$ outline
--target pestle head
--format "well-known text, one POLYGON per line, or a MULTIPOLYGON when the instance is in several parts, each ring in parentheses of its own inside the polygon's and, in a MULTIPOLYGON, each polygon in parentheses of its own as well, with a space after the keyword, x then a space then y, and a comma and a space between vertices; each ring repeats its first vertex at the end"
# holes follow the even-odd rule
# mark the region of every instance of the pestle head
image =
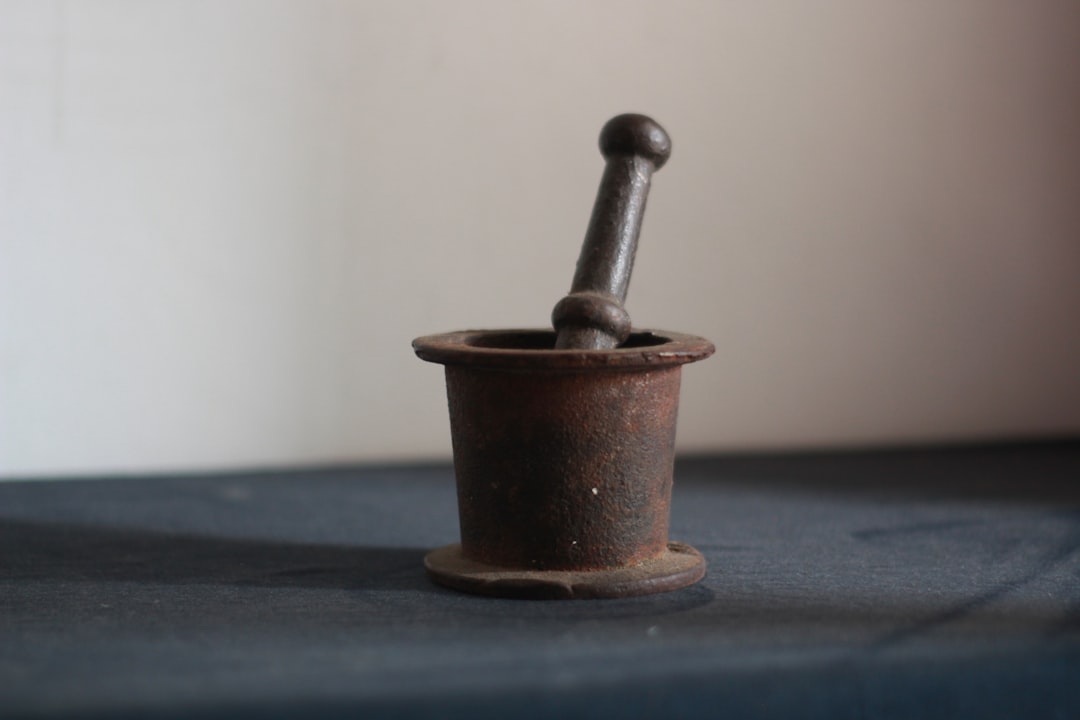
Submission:
POLYGON ((653 119, 641 114, 628 113, 617 116, 608 121, 601 130, 599 141, 600 150, 605 158, 621 155, 639 156, 648 160, 653 164, 654 169, 658 169, 666 163, 671 153, 671 140, 665 130, 653 119))

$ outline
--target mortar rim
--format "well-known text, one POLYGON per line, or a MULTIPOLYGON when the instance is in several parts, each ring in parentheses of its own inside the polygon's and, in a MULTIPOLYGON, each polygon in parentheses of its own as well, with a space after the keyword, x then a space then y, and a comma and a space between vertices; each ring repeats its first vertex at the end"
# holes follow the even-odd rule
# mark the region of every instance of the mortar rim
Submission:
POLYGON ((513 369, 574 370, 623 370, 646 369, 687 364, 707 358, 715 352, 714 344, 701 337, 668 331, 635 329, 624 346, 608 350, 554 349, 555 332, 549 329, 506 329, 502 330, 466 330, 423 336, 414 340, 412 346, 419 359, 438 364, 513 369), (498 338, 514 338, 534 345, 514 347, 484 345, 498 338), (542 347, 535 346, 542 338, 542 347))

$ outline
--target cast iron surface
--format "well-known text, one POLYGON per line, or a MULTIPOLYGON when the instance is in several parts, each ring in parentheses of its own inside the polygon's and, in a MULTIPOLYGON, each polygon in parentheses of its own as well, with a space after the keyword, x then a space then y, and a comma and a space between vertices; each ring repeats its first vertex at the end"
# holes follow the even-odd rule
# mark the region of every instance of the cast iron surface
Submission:
POLYGON ((425 556, 425 566, 433 580, 447 587, 467 592, 498 597, 533 599, 594 599, 626 597, 673 591, 696 583, 704 577, 706 566, 704 559, 696 549, 682 543, 669 542, 662 552, 637 563, 596 570, 562 570, 524 571, 500 565, 492 565, 470 559, 463 553, 461 544, 447 545, 425 556))
POLYGON ((624 114, 611 119, 600 132, 599 145, 606 164, 575 272, 570 294, 557 304, 551 317, 558 334, 557 347, 563 349, 612 349, 624 342, 631 332, 631 320, 623 307, 630 279, 652 174, 666 163, 671 151, 671 141, 662 127, 649 117, 637 114, 624 114))
POLYGON ((554 334, 548 331, 474 331, 419 338, 414 344, 420 357, 445 364, 462 544, 432 553, 425 563, 436 581, 456 589, 515 597, 558 599, 619 596, 667 591, 698 581, 705 573, 704 559, 691 549, 670 550, 668 539, 674 441, 682 365, 708 356, 714 348, 704 339, 662 331, 633 334, 624 348, 602 351, 554 349, 554 334))
POLYGON ((434 580, 456 589, 515 597, 554 598, 613 597, 668 591, 698 581, 705 573, 705 559, 686 545, 669 546, 668 535, 673 456, 682 364, 708 357, 714 347, 700 338, 670 333, 631 333, 631 320, 623 308, 652 173, 667 162, 671 141, 655 120, 631 113, 612 118, 600 132, 600 149, 607 161, 569 295, 556 305, 552 317, 556 334, 522 331, 470 331, 420 338, 413 343, 418 357, 445 365, 462 543, 429 554, 425 563, 434 580))
POLYGON ((499 599, 447 591, 427 579, 421 562, 427 548, 456 541, 455 486, 450 465, 406 466, 0 483, 0 718, 495 718, 981 718, 1076 718, 1080 710, 1080 442, 930 450, 700 458, 678 461, 671 519, 674 536, 692 538, 711 566, 703 582, 676 592, 612 600, 557 603, 499 599))

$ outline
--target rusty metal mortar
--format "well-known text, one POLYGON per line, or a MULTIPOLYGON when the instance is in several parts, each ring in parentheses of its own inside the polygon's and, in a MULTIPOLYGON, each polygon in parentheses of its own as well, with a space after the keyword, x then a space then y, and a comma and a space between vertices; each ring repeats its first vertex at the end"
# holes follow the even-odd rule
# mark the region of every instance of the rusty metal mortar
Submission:
POLYGON ((631 114, 616 116, 600 132, 600 146, 606 165, 569 295, 559 301, 552 314, 553 330, 463 331, 417 338, 412 345, 419 358, 445 366, 462 542, 431 551, 424 561, 430 577, 439 584, 466 592, 507 597, 546 599, 622 597, 674 590, 697 582, 705 575, 705 560, 692 546, 668 540, 676 421, 682 365, 709 357, 715 349, 706 339, 680 333, 632 330, 630 318, 623 308, 652 174, 668 160, 671 146, 667 133, 647 116, 631 114))

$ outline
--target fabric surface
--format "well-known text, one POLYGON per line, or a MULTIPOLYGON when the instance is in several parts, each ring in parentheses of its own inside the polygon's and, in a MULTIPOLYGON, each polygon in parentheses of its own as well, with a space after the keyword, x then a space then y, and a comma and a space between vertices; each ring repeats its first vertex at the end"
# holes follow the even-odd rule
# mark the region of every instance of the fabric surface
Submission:
POLYGON ((709 560, 704 582, 676 593, 620 600, 544 602, 490 599, 459 594, 431 585, 421 568, 425 550, 458 540, 452 469, 444 466, 366 467, 315 471, 0 483, 0 717, 543 717, 1076 717, 1080 716, 1080 442, 929 450, 682 459, 677 466, 671 537, 695 545, 709 560))

